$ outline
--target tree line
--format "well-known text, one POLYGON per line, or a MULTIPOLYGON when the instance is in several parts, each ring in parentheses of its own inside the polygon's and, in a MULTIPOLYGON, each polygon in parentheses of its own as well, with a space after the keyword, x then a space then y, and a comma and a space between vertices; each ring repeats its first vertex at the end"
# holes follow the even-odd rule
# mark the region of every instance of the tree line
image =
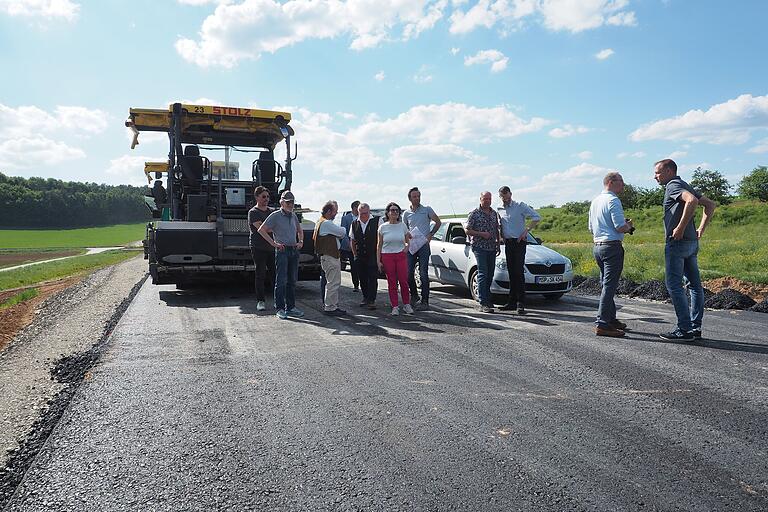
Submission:
POLYGON ((68 228, 102 226, 125 223, 143 222, 149 218, 149 213, 143 199, 149 188, 126 185, 113 186, 93 183, 69 182, 53 179, 13 177, 0 173, 0 228, 68 228))
MULTIPOLYGON (((699 167, 694 171, 690 184, 694 188, 719 204, 728 204, 737 198, 757 200, 763 202, 768 202, 768 166, 759 166, 743 178, 736 187, 732 186, 720 171, 714 170, 706 170, 699 167), (737 196, 731 193, 735 189, 737 196)), ((660 187, 647 188, 626 184, 623 192, 619 196, 625 209, 642 209, 662 205, 664 194, 664 188, 660 187)), ((562 208, 566 213, 581 214, 588 212, 592 201, 576 201, 563 204, 562 208)))

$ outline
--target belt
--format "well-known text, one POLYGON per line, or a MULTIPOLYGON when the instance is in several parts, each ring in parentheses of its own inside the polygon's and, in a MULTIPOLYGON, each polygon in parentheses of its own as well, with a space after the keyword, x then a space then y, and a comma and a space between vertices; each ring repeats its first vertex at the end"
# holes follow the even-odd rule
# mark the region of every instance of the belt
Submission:
POLYGON ((505 243, 510 242, 525 242, 528 240, 519 240, 519 239, 515 237, 513 238, 505 238, 504 241, 505 243))
POLYGON ((615 241, 600 241, 594 242, 594 245, 621 245, 623 241, 617 240, 613 240, 615 241))

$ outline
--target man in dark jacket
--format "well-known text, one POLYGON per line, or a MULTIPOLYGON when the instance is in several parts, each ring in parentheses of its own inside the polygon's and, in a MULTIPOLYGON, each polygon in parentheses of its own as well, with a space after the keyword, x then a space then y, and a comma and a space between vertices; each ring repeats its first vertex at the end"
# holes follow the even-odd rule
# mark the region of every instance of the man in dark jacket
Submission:
POLYGON ((378 268, 376 256, 377 252, 377 235, 379 223, 379 217, 371 217, 370 206, 365 203, 361 203, 358 208, 359 216, 357 220, 353 221, 350 227, 349 236, 351 248, 359 275, 361 291, 363 296, 360 306, 375 310, 375 303, 378 285, 378 268))

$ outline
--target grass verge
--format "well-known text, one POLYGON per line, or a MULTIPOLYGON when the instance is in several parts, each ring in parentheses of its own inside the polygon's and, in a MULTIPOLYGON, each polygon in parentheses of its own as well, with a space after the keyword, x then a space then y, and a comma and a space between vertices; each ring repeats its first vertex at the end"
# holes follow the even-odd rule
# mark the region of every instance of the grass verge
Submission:
POLYGON ((136 223, 90 228, 47 230, 0 230, 0 248, 7 249, 74 248, 120 246, 144 239, 146 223, 136 223))
POLYGON ((141 254, 141 250, 116 250, 98 254, 79 256, 63 260, 40 264, 0 273, 0 290, 22 287, 98 269, 121 262, 141 254))
POLYGON ((24 290, 14 295, 0 303, 0 310, 8 308, 35 297, 39 295, 39 290, 36 288, 29 288, 31 289, 24 290))

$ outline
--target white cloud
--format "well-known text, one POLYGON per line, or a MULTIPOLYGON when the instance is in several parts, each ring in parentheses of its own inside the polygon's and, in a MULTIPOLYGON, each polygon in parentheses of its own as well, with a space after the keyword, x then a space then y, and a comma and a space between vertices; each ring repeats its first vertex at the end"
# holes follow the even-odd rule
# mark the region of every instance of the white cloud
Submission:
POLYGON ((72 147, 62 142, 55 141, 42 136, 22 137, 14 139, 0 141, 0 168, 7 169, 16 169, 35 168, 41 165, 53 165, 72 160, 84 158, 87 154, 81 149, 72 147))
POLYGON ((670 153, 667 158, 673 159, 677 159, 686 157, 688 153, 686 152, 688 151, 675 151, 671 153, 670 153))
POLYGON ((747 152, 760 154, 761 153, 768 153, 768 138, 766 138, 759 141, 758 141, 757 145, 749 149, 747 152))
POLYGON ((353 120, 357 118, 356 114, 345 112, 337 112, 337 115, 343 119, 348 120, 353 120))
POLYGON ((513 197, 517 197, 521 200, 530 203, 534 201, 540 204, 562 204, 569 201, 580 200, 596 195, 602 190, 602 179, 608 171, 615 170, 585 162, 584 162, 562 171, 548 173, 543 176, 533 185, 513 190, 513 197))
POLYGON ((367 144, 379 143, 399 139, 406 139, 422 143, 443 144, 455 144, 465 142, 489 142, 538 131, 550 124, 548 120, 536 117, 526 120, 519 117, 506 106, 487 108, 476 107, 464 104, 451 102, 437 105, 418 105, 394 118, 383 120, 370 120, 350 133, 353 138, 367 144))
POLYGON ((604 60, 608 58, 614 54, 614 50, 613 50, 609 48, 602 50, 595 54, 595 58, 599 60, 604 60))
POLYGON ((626 9, 629 0, 480 0, 466 11, 456 9, 450 17, 450 32, 456 34, 469 33, 479 27, 490 28, 499 23, 502 27, 502 33, 519 27, 528 17, 542 22, 546 28, 555 31, 565 30, 575 33, 608 25, 617 25, 632 26, 637 24, 635 13, 626 9))
POLYGON ((549 136, 556 138, 562 138, 569 137, 574 135, 587 133, 591 130, 584 126, 575 126, 570 124, 566 124, 561 127, 554 128, 548 132, 549 136))
POLYGON ((738 144, 747 142, 754 131, 768 129, 768 96, 755 96, 745 94, 733 99, 713 106, 706 110, 691 110, 682 115, 653 122, 640 127, 630 134, 629 138, 634 141, 663 140, 684 140, 697 143, 704 142, 712 144, 738 144))
POLYGON ((500 172, 501 167, 497 165, 490 166, 485 163, 486 158, 456 144, 417 144, 397 147, 390 152, 389 162, 393 169, 402 169, 411 171, 413 179, 417 180, 434 181, 453 180, 461 178, 470 178, 476 183, 500 172))
POLYGON ((428 83, 433 80, 433 76, 429 72, 429 67, 426 65, 422 65, 415 75, 413 77, 414 82, 419 83, 428 83))
POLYGON ((359 0, 352 2, 341 2, 337 0, 291 0, 281 3, 274 0, 245 0, 238 4, 221 4, 203 23, 196 40, 183 37, 177 40, 176 49, 183 58, 202 67, 233 67, 243 59, 258 59, 263 52, 273 53, 282 48, 313 39, 326 39, 344 36, 351 38, 350 48, 356 50, 374 47, 388 40, 407 40, 417 37, 421 32, 432 28, 443 15, 448 0, 391 0, 386 2, 374 0, 359 0))
POLYGON ((374 78, 375 80, 380 82, 384 80, 386 76, 384 72, 385 71, 380 71, 374 75, 374 78))
POLYGON ((152 161, 165 161, 168 156, 148 156, 124 155, 117 158, 110 160, 110 165, 104 172, 108 175, 118 178, 118 182, 137 186, 148 185, 144 173, 145 162, 152 161))
POLYGON ((583 160, 588 160, 592 159, 593 155, 594 154, 590 151, 583 151, 578 153, 574 155, 583 160))
POLYGON ((642 151, 638 151, 633 153, 626 152, 622 152, 618 154, 617 153, 617 158, 621 159, 629 157, 636 158, 644 158, 646 155, 646 153, 642 151))
POLYGON ((3 12, 10 16, 15 16, 29 18, 37 20, 41 18, 50 19, 63 19, 69 21, 74 21, 77 17, 80 9, 80 5, 69 0, 0 0, 0 12, 3 12))
POLYGON ((508 62, 508 58, 500 51, 493 49, 482 50, 473 56, 465 57, 464 62, 465 66, 469 66, 477 64, 491 64, 491 71, 495 73, 506 69, 508 62))
POLYGON ((455 56, 459 53, 460 53, 460 48, 454 47, 452 48, 451 49, 451 53, 454 57, 455 56))

